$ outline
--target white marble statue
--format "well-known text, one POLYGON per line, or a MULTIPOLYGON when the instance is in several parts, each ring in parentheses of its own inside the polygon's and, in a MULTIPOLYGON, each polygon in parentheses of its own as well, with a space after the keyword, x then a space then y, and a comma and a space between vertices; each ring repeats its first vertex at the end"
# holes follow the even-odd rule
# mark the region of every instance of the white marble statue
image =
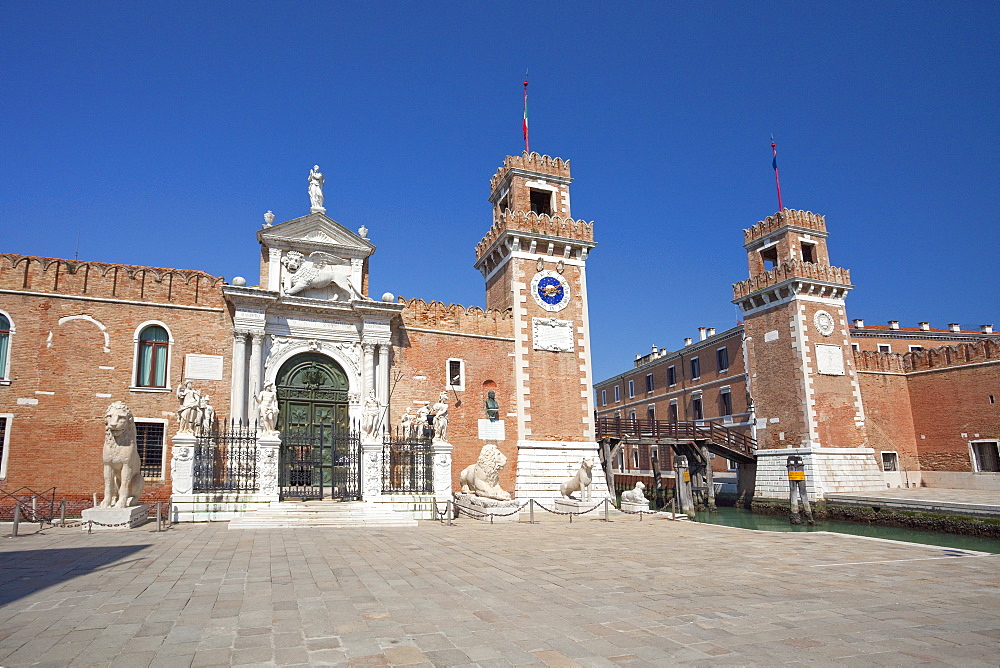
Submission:
POLYGON ((433 413, 434 441, 447 441, 447 433, 449 421, 449 414, 448 395, 446 391, 442 391, 439 396, 438 402, 433 405, 430 411, 433 413))
POLYGON ((499 472, 506 466, 507 460, 506 456, 499 450, 495 444, 487 443, 482 449, 476 464, 471 465, 463 470, 460 475, 461 492, 473 495, 503 501, 511 500, 511 495, 499 486, 499 472))
POLYGON ((381 406, 374 389, 370 389, 368 393, 363 409, 363 416, 362 429, 370 438, 374 438, 378 436, 380 425, 380 410, 381 406))
POLYGON ((105 436, 102 454, 105 486, 104 497, 100 504, 102 508, 123 508, 137 504, 144 486, 144 480, 141 471, 141 461, 137 446, 137 432, 132 412, 124 402, 116 401, 107 408, 105 415, 105 436))
POLYGON ((283 294, 294 295, 308 289, 332 286, 335 300, 363 299, 362 295, 357 291, 351 282, 351 266, 340 258, 320 251, 314 251, 307 257, 297 251, 290 251, 280 260, 287 270, 283 294))
POLYGON ((213 430, 215 419, 215 409, 210 403, 210 395, 207 394, 201 397, 199 405, 200 413, 200 431, 207 434, 213 430))
POLYGON ((634 489, 623 492, 621 497, 622 503, 631 503, 644 505, 648 507, 649 501, 644 495, 645 486, 640 480, 636 485, 634 489))
POLYGON ((593 458, 584 458, 578 471, 574 476, 560 485, 560 492, 563 497, 572 498, 573 492, 580 492, 580 501, 591 501, 592 470, 595 462, 593 458))
POLYGON ((311 206, 310 212, 325 212, 323 188, 325 181, 324 176, 319 171, 319 165, 314 165, 309 174, 308 181, 308 190, 311 206))
POLYGON ((408 406, 401 417, 400 427, 401 437, 404 439, 409 439, 414 437, 414 421, 416 417, 410 412, 410 408, 408 406))
POLYGON ((200 426, 201 420, 201 393, 193 387, 193 381, 187 380, 177 388, 177 397, 180 403, 180 407, 177 412, 178 420, 179 424, 178 429, 178 433, 192 433, 200 426))
POLYGON ((425 430, 428 426, 428 417, 430 414, 430 407, 426 404, 422 404, 417 410, 416 419, 415 417, 413 426, 414 432, 414 438, 424 438, 425 430))
POLYGON ((258 428, 264 435, 271 436, 277 435, 276 424, 279 412, 279 407, 275 387, 273 383, 268 383, 256 394, 258 428))

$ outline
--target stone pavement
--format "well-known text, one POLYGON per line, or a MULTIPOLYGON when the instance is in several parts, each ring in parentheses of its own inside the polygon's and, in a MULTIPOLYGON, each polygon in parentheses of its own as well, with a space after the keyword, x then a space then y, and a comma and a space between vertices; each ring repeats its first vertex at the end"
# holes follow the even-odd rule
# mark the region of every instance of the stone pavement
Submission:
POLYGON ((147 525, 131 532, 93 533, 60 528, 0 541, 0 666, 54 666, 407 665, 461 666, 740 665, 997 665, 1000 661, 1000 556, 826 533, 766 533, 702 524, 621 517, 612 522, 545 516, 538 525, 506 523, 491 526, 464 518, 452 527, 425 521, 417 528, 228 531, 225 524, 178 525, 160 534, 147 525))
POLYGON ((992 490, 977 490, 922 487, 888 489, 872 492, 850 492, 825 495, 827 501, 844 505, 874 505, 887 508, 986 517, 1000 517, 1000 492, 992 490))

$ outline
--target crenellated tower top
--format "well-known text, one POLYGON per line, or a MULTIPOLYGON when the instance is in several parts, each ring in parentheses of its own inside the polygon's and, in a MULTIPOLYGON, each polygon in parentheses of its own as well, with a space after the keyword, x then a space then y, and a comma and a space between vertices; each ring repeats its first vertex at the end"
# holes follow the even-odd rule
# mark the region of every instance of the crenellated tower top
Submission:
POLYGON ((808 211, 784 209, 760 221, 750 228, 744 230, 745 245, 750 244, 766 236, 773 235, 786 226, 794 227, 803 230, 825 235, 826 231, 825 217, 808 211))

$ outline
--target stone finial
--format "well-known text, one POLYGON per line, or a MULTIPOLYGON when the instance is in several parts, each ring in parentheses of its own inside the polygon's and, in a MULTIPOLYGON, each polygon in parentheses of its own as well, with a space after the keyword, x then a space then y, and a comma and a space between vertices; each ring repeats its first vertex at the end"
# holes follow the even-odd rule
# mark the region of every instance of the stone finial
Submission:
POLYGON ((363 239, 367 239, 368 232, 368 228, 363 225, 358 229, 358 236, 362 238, 363 239))
POLYGON ((271 227, 274 220, 275 216, 271 210, 269 210, 263 214, 264 223, 264 227, 271 227))

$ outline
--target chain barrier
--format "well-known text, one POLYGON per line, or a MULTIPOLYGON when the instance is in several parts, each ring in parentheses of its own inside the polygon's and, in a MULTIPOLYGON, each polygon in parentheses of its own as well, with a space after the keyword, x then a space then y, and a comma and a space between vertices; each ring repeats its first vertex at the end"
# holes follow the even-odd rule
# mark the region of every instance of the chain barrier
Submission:
MULTIPOLYGON (((65 499, 64 501, 60 519, 48 521, 44 520, 40 522, 40 530, 44 530, 46 522, 53 528, 70 528, 87 527, 88 533, 92 533, 94 525, 110 529, 125 528, 132 528, 138 523, 143 523, 150 519, 151 515, 149 506, 144 513, 133 518, 129 522, 115 523, 106 523, 91 519, 65 520, 65 499)), ((24 512, 18 504, 15 508, 14 518, 11 537, 17 537, 20 515, 24 512)), ((163 519, 161 502, 157 502, 155 515, 158 532, 162 531, 163 519)), ((168 517, 165 522, 168 526, 172 524, 168 517)))

